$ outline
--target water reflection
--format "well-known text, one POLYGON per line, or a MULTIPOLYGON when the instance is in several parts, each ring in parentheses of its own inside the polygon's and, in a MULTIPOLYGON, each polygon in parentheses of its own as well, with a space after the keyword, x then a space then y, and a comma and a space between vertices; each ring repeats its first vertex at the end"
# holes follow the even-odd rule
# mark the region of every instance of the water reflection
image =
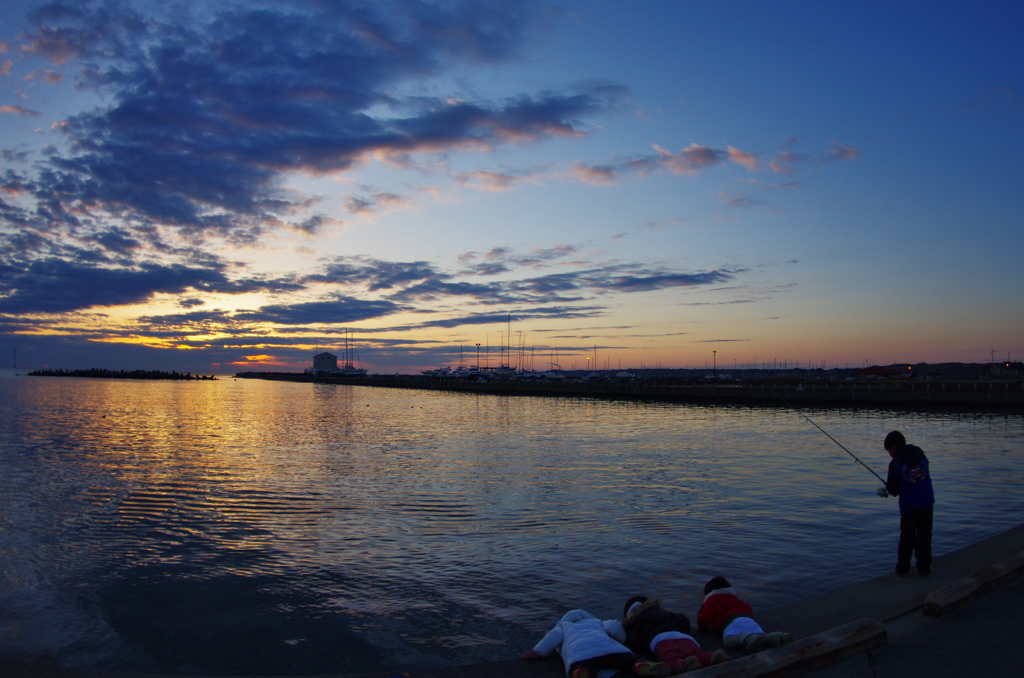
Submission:
MULTIPOLYGON (((25 378, 4 380, 0 392, 4 473, 0 483, 0 626, 33 631, 34 645, 18 644, 25 633, 0 633, 0 653, 53 656, 74 665, 185 673, 264 674, 356 672, 515 657, 559 611, 578 605, 612 617, 628 594, 653 593, 695 613, 704 580, 723 571, 763 607, 779 605, 888 571, 896 535, 896 505, 873 496, 877 481, 793 410, 518 398, 224 379, 217 382, 127 382, 25 378)), ((900 427, 931 456, 938 495, 936 549, 942 553, 1015 524, 1023 504, 1022 417, 833 410, 805 412, 880 473, 888 460, 879 442, 886 431, 900 427)))

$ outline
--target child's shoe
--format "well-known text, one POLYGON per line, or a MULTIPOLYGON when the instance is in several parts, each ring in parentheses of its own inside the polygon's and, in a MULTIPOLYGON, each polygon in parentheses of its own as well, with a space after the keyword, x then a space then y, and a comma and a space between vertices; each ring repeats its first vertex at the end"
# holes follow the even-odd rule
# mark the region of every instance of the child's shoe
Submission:
POLYGON ((570 678, 591 678, 591 672, 589 668, 585 666, 579 666, 571 674, 570 678))
POLYGON ((711 661, 711 665, 721 664, 730 660, 730 656, 722 649, 718 649, 712 654, 711 661))
POLYGON ((760 651, 765 645, 765 639, 764 634, 758 633, 751 633, 746 635, 743 640, 743 647, 745 652, 752 653, 760 651))
POLYGON ((778 647, 793 642, 794 638, 793 634, 788 632, 773 632, 766 634, 766 643, 772 647, 778 647))
POLYGON ((691 655, 684 660, 678 673, 685 673, 701 669, 702 665, 698 657, 694 655, 691 655))
POLYGON ((654 677, 663 678, 671 675, 671 668, 667 663, 661 662, 639 661, 634 664, 633 669, 634 675, 644 677, 654 677))

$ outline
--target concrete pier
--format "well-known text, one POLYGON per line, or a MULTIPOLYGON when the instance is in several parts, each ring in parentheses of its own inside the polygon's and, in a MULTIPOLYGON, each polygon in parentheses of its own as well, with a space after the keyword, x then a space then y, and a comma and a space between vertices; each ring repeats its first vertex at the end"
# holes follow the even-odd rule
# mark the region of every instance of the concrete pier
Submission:
POLYGON ((304 374, 250 372, 235 374, 236 378, 265 379, 485 394, 641 400, 676 402, 712 402, 780 406, 847 406, 993 408, 1024 412, 1024 383, 1017 381, 920 382, 900 380, 884 381, 832 381, 766 380, 720 383, 655 381, 651 380, 567 381, 520 380, 516 379, 479 380, 391 375, 368 375, 364 377, 316 377, 304 374))

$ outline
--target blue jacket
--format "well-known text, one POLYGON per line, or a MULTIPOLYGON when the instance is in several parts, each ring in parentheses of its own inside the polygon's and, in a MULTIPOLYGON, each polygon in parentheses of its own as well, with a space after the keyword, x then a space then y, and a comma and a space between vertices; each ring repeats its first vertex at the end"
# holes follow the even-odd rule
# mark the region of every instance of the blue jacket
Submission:
POLYGON ((934 504, 934 497, 928 459, 921 448, 908 444, 898 449, 889 465, 886 487, 890 495, 899 496, 899 506, 901 514, 916 510, 934 504))

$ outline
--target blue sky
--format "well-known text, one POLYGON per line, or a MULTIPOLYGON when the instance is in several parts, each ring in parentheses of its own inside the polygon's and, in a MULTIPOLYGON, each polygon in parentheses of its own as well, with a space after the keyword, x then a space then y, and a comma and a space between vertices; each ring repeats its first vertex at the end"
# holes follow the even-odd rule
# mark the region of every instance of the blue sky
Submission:
POLYGON ((822 366, 1019 359, 1024 355, 1022 247, 1024 203, 1024 7, 1020 3, 595 1, 591 2, 7 2, 0 11, 0 325, 4 353, 27 367, 158 368, 208 372, 306 368, 316 347, 340 350, 346 333, 356 341, 360 361, 374 372, 412 372, 491 352, 510 341, 533 355, 533 366, 671 367, 783 363, 822 366))

